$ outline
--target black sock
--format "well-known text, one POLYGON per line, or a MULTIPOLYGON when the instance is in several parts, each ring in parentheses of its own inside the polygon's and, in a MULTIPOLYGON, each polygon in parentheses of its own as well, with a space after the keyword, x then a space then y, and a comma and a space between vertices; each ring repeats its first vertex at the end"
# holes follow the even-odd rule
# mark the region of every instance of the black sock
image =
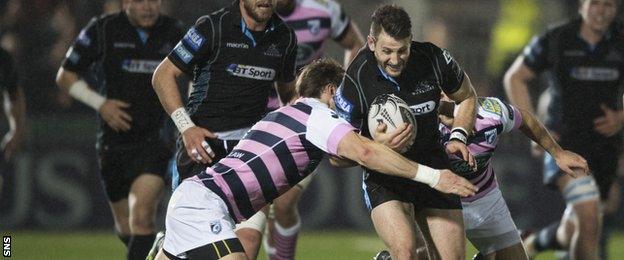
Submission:
POLYGON ((535 245, 535 249, 539 252, 546 250, 559 250, 564 248, 557 240, 557 230, 560 224, 560 220, 542 229, 536 233, 536 238, 534 243, 535 245))
POLYGON ((130 240, 130 235, 125 235, 118 233, 117 234, 118 238, 123 242, 126 247, 127 248, 128 248, 130 240))
POLYGON ((130 242, 128 248, 127 260, 145 260, 146 257, 150 250, 155 238, 155 234, 151 234, 149 235, 135 235, 131 236, 130 242))

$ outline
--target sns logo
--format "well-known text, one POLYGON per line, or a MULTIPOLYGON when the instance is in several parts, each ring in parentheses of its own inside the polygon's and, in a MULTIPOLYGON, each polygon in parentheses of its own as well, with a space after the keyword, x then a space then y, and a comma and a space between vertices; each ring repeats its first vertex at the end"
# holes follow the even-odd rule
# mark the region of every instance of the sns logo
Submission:
POLYGON ((424 103, 423 103, 411 106, 410 105, 411 112, 415 115, 421 115, 426 114, 434 110, 436 103, 433 101, 429 101, 424 103))
POLYGON ((6 257, 11 257, 11 236, 3 236, 3 256, 6 257))
POLYGON ((231 64, 227 66, 226 70, 229 74, 234 76, 247 78, 259 80, 273 81, 275 77, 276 73, 274 69, 253 66, 237 64, 231 64))

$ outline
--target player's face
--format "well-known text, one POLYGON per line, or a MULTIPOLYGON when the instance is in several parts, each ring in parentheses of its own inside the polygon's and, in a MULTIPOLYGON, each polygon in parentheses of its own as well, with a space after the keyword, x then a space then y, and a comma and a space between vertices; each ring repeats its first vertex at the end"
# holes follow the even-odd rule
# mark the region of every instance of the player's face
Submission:
POLYGON ((374 52, 378 65, 389 75, 393 77, 398 77, 402 72, 405 67, 410 54, 411 37, 407 37, 404 39, 397 40, 389 35, 382 29, 377 37, 368 36, 368 43, 370 50, 374 52))
POLYGON ((271 17, 274 11, 275 5, 275 0, 242 0, 246 13, 251 16, 251 18, 257 22, 262 23, 268 21, 271 17))
POLYGON ((613 21, 617 13, 617 5, 616 0, 583 0, 579 8, 579 13, 582 15, 585 25, 589 26, 590 29, 597 32, 602 33, 606 32, 613 21))
POLYGON ((144 28, 149 28, 154 26, 160 14, 161 8, 161 0, 124 0, 124 8, 130 20, 137 26, 144 28))

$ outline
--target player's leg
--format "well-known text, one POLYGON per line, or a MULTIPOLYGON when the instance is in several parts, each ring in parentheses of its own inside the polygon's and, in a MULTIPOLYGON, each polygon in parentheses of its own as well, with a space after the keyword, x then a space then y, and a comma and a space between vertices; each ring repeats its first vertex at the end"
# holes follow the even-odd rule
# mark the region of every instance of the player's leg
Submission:
POLYGON ((128 250, 128 259, 145 259, 155 239, 155 221, 157 209, 162 193, 164 186, 164 181, 162 177, 154 174, 141 174, 132 184, 128 200, 130 208, 130 217, 129 215, 130 227, 132 236, 128 250))
POLYGON ((235 232, 239 240, 243 247, 246 254, 249 259, 256 259, 262 242, 263 233, 265 229, 268 209, 269 206, 267 205, 260 211, 255 214, 247 220, 236 225, 235 232))
POLYGON ((518 243, 514 245, 503 249, 498 250, 489 254, 485 255, 482 259, 495 260, 525 260, 529 259, 526 253, 522 244, 518 243))
POLYGON ((166 225, 167 232, 160 257, 164 254, 169 259, 236 259, 247 259, 243 248, 234 231, 234 222, 228 212, 228 208, 225 202, 217 195, 198 181, 189 180, 182 183, 172 195, 167 208, 166 225))
POLYGON ((129 186, 123 184, 126 183, 126 172, 123 167, 124 161, 115 152, 108 149, 104 151, 100 151, 98 159, 102 186, 106 193, 111 210, 117 235, 122 242, 126 247, 129 245, 131 234, 129 223, 129 207, 127 198, 129 186))
POLYGON ((442 260, 443 259, 465 259, 465 236, 462 213, 461 209, 440 209, 428 208, 423 211, 427 217, 427 222, 429 231, 434 244, 442 260))
POLYGON ((382 203, 371 210, 371 214, 372 222, 379 237, 384 243, 390 252, 392 259, 396 260, 409 259, 417 259, 417 247, 415 237, 414 212, 413 205, 409 203, 393 200, 382 203))
POLYGON ((294 259, 296 247, 297 239, 301 226, 301 221, 298 210, 298 203, 304 191, 312 180, 315 173, 313 173, 300 182, 294 187, 273 201, 272 208, 274 214, 268 214, 273 217, 269 219, 266 238, 267 242, 269 259, 277 258, 282 259, 294 259))

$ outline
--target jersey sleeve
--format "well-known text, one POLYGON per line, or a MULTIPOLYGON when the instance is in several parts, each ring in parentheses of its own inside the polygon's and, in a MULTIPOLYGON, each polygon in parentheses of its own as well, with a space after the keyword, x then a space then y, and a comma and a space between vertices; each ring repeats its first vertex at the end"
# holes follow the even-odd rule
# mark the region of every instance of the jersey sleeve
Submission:
POLYGON ((282 66, 283 69, 280 72, 278 76, 277 81, 286 83, 294 81, 296 77, 296 70, 297 48, 298 48, 296 35, 292 29, 289 29, 289 43, 287 47, 282 66))
POLYGON ((523 50, 524 64, 528 67, 534 72, 538 73, 543 71, 550 66, 548 59, 548 52, 549 40, 548 34, 544 34, 539 36, 535 36, 530 42, 523 50))
POLYGON ((103 52, 104 47, 102 42, 101 32, 104 29, 100 29, 101 24, 101 20, 97 18, 93 18, 86 27, 82 29, 72 45, 67 52, 62 64, 62 67, 67 70, 82 74, 86 73, 94 62, 100 58, 103 52))
POLYGON ((449 51, 445 49, 441 49, 435 45, 431 44, 433 51, 433 59, 434 65, 440 81, 440 85, 442 89, 446 94, 450 94, 454 93, 459 90, 463 82, 464 78, 464 72, 456 61, 452 56, 449 51))
POLYGON ((306 139, 323 151, 332 155, 337 155, 338 144, 346 134, 355 130, 351 125, 328 108, 314 107, 309 117, 307 126, 306 139))
MULTIPOLYGON (((513 106, 509 104, 504 102, 497 98, 488 98, 486 99, 492 103, 487 105, 492 106, 494 110, 500 110, 500 120, 503 127, 503 132, 507 133, 519 128, 522 123, 522 116, 519 110, 513 106)), ((486 103, 481 103, 482 107, 486 103)))
POLYGON ((204 16, 199 19, 195 25, 190 28, 174 48, 168 56, 168 59, 172 61, 179 69, 188 74, 191 74, 196 65, 209 60, 211 56, 215 38, 214 29, 216 25, 210 16, 204 16))
POLYGON ((11 94, 16 93, 18 84, 18 79, 17 72, 14 61, 9 53, 2 49, 0 49, 0 57, 3 61, 0 65, 0 73, 3 73, 0 76, 0 90, 4 89, 6 91, 11 94))
POLYGON ((350 23, 350 20, 339 3, 335 1, 330 1, 328 2, 330 14, 331 28, 331 36, 333 40, 340 41, 344 37, 348 30, 348 27, 350 23))
POLYGON ((358 90, 359 88, 357 84, 351 76, 345 74, 345 76, 342 83, 336 91, 336 93, 333 97, 337 112, 339 116, 348 122, 354 127, 361 131, 365 130, 368 127, 363 124, 367 121, 364 115, 364 110, 362 106, 362 102, 360 94, 358 90))

